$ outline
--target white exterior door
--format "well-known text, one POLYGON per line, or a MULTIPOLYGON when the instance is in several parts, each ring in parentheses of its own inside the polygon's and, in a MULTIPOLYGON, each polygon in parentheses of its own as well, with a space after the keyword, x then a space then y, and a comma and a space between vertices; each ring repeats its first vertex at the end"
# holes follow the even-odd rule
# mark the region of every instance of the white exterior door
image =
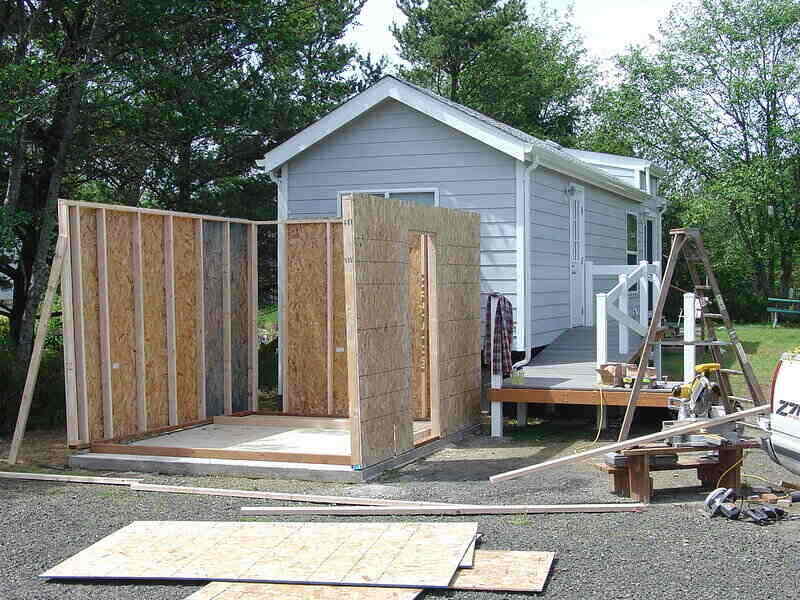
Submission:
POLYGON ((584 187, 572 185, 569 192, 570 210, 570 297, 571 327, 581 326, 585 325, 584 275, 585 257, 585 224, 584 187))

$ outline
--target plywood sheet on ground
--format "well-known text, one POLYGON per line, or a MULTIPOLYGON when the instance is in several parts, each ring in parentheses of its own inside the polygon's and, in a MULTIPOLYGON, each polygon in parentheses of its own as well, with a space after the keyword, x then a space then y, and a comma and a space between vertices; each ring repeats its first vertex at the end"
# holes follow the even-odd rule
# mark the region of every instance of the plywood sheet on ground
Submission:
POLYGON ((347 429, 329 429, 255 425, 238 425, 215 424, 178 431, 134 442, 130 445, 147 447, 200 448, 209 448, 251 452, 275 452, 334 455, 346 455, 350 453, 350 435, 347 429))
POLYGON ((251 584, 220 582, 212 582, 185 599, 188 600, 372 600, 413 600, 419 596, 422 589, 331 586, 317 586, 261 583, 251 584))
POLYGON ((234 412, 246 411, 249 407, 248 362, 249 343, 248 326, 248 239, 247 226, 243 224, 233 223, 230 226, 230 248, 231 280, 230 284, 231 296, 231 366, 232 372, 239 375, 232 378, 232 407, 234 412))
POLYGON ((372 586, 447 588, 477 531, 477 523, 352 523, 170 522, 133 522, 42 574, 46 578, 71 579, 123 579, 308 583, 372 586))
POLYGON ((541 592, 544 588, 555 554, 551 552, 508 551, 476 550, 473 569, 459 569, 450 585, 450 589, 463 590, 510 592, 541 592))

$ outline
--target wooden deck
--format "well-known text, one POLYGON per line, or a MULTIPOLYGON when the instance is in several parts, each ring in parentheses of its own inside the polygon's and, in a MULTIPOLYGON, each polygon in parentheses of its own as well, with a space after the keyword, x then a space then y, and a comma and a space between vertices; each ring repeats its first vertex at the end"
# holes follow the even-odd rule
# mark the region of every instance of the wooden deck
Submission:
MULTIPOLYGON (((576 327, 566 331, 536 356, 524 369, 525 376, 522 383, 512 383, 510 379, 504 380, 502 389, 491 389, 489 395, 490 402, 498 402, 598 405, 602 402, 611 406, 626 406, 630 391, 623 388, 600 387, 597 383, 596 366, 596 340, 594 327, 576 327)), ((666 407, 669 389, 658 390, 643 390, 637 405, 644 407, 666 407)), ((608 362, 626 362, 629 357, 618 354, 618 327, 609 327, 608 333, 609 343, 608 362)), ((632 354, 641 344, 641 337, 632 333, 629 345, 632 354)))

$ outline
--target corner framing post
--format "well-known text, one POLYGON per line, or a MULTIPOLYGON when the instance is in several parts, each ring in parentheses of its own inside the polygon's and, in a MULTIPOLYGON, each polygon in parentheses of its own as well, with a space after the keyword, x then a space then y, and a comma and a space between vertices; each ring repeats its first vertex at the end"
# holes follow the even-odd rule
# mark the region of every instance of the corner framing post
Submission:
POLYGON ((78 416, 78 430, 79 440, 84 443, 89 441, 89 426, 85 360, 84 309, 82 257, 83 257, 81 239, 81 207, 76 205, 70 209, 70 250, 75 259, 72 268, 74 273, 73 282, 73 321, 75 340, 76 385, 78 416))
POLYGON ((58 222, 59 236, 63 236, 67 239, 61 276, 62 322, 63 330, 63 342, 65 385, 67 440, 68 445, 76 444, 79 439, 76 364, 72 279, 71 251, 69 229, 69 207, 61 202, 58 203, 58 222))
POLYGON ((429 393, 431 412, 431 432, 433 436, 441 437, 443 431, 442 420, 440 385, 439 340, 439 323, 437 281, 437 259, 436 238, 429 234, 424 234, 424 242, 427 256, 428 314, 429 346, 429 393))
POLYGON ((135 327, 136 361, 136 410, 138 431, 143 432, 147 430, 146 370, 144 319, 143 270, 143 260, 141 226, 141 213, 133 213, 133 271, 135 327))
MULTIPOLYGON (((683 297, 683 310, 684 314, 683 335, 684 341, 688 342, 692 342, 696 341, 696 295, 693 293, 685 293, 683 297)), ((685 383, 691 382, 694 378, 694 371, 696 364, 696 347, 693 345, 685 345, 683 349, 683 379, 685 383)))
POLYGON ((16 462, 27 424, 40 365, 42 353, 55 294, 58 287, 68 243, 67 235, 59 235, 44 300, 41 306, 34 344, 16 424, 8 459, 8 463, 12 465, 16 462))
POLYGON ((198 395, 197 399, 198 407, 198 419, 203 420, 207 417, 206 402, 206 375, 205 338, 205 309, 204 268, 204 251, 203 218, 197 218, 194 222, 195 232, 194 230, 198 275, 195 283, 197 301, 196 324, 198 334, 197 367, 196 371, 198 395))
POLYGON ((111 380, 110 319, 110 312, 108 294, 108 273, 106 221, 106 209, 97 209, 96 214, 98 283, 99 311, 100 356, 101 360, 101 382, 103 402, 103 429, 105 438, 114 438, 113 413, 113 400, 111 380))
POLYGON ((231 297, 231 263, 230 222, 226 220, 223 224, 223 341, 224 410, 224 414, 229 415, 233 413, 232 400, 232 364, 231 297))

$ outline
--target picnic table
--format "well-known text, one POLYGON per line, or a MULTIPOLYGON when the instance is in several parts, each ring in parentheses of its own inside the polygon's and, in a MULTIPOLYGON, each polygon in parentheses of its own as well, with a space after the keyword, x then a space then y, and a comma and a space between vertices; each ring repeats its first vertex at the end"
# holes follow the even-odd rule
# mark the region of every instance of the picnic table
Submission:
POLYGON ((778 306, 767 306, 767 312, 773 314, 773 319, 772 324, 773 328, 777 327, 779 314, 795 314, 800 315, 800 298, 793 299, 775 298, 770 297, 767 301, 778 304, 778 306))

